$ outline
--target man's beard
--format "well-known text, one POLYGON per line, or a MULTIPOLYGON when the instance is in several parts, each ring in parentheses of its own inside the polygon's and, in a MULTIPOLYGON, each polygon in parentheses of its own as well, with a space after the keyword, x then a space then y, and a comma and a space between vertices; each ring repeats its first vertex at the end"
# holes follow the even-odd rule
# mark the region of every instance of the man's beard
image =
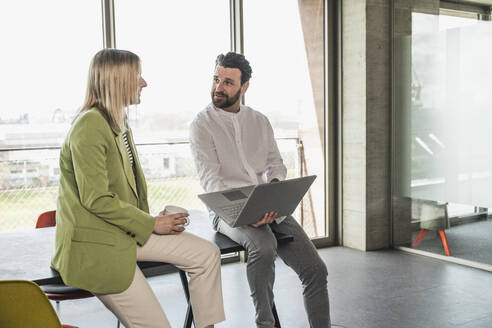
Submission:
POLYGON ((241 89, 239 89, 237 93, 230 98, 229 96, 222 92, 215 92, 213 91, 211 92, 212 102, 215 107, 223 109, 226 108, 230 107, 236 103, 240 97, 241 95, 241 89), (214 96, 216 94, 223 96, 225 98, 219 99, 215 99, 214 96))

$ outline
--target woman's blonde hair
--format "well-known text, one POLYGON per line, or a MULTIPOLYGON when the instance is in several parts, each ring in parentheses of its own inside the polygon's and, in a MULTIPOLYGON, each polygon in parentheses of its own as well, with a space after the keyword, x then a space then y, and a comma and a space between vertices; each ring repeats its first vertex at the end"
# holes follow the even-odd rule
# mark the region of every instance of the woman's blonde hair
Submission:
POLYGON ((94 56, 90 64, 87 87, 86 96, 83 106, 80 110, 79 114, 88 109, 96 107, 106 116, 112 128, 119 132, 125 132, 126 114, 125 108, 130 105, 138 103, 138 85, 141 72, 140 60, 138 56, 129 51, 116 49, 103 49, 94 56))

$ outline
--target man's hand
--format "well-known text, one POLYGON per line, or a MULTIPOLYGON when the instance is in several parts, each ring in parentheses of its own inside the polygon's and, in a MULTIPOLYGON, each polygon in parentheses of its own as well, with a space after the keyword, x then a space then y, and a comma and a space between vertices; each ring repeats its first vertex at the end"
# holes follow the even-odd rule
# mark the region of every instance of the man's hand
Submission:
MULTIPOLYGON (((278 214, 278 212, 272 211, 271 212, 267 212, 262 219, 261 219, 256 223, 250 225, 256 228, 266 224, 271 224, 274 220, 278 214)), ((270 183, 280 182, 279 181, 279 179, 275 178, 270 181, 270 183)))
POLYGON ((182 225, 188 221, 184 218, 190 214, 186 213, 178 213, 164 216, 161 211, 159 215, 155 216, 155 222, 153 230, 154 233, 164 235, 170 234, 175 235, 180 233, 186 229, 182 225))
POLYGON ((274 211, 270 211, 272 212, 267 212, 262 219, 261 219, 256 223, 250 225, 256 228, 266 224, 269 224, 273 222, 278 213, 274 211))

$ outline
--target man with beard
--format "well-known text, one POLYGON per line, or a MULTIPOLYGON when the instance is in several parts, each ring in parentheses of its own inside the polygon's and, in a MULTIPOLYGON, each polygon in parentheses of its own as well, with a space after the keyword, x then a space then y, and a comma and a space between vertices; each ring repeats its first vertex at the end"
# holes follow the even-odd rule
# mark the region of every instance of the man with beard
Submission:
MULTIPOLYGON (((248 62, 243 55, 230 52, 225 55, 221 54, 217 57, 211 93, 212 103, 199 113, 191 124, 190 133, 191 148, 202 187, 207 192, 219 191, 254 184, 273 182, 285 179, 287 171, 279 152, 269 120, 263 114, 239 103, 242 95, 247 91, 252 70, 248 62)), ((329 304, 327 286, 327 269, 307 235, 293 217, 277 217, 274 210, 265 214, 257 223, 247 226, 232 228, 212 211, 210 213, 214 229, 242 245, 248 251, 247 276, 256 313, 256 327, 274 327, 274 317, 272 312, 275 271, 274 261, 277 254, 298 274, 303 286, 304 305, 308 316, 310 327, 321 328, 330 327, 329 304), (293 235, 295 239, 289 243, 278 245, 272 231, 293 235)))

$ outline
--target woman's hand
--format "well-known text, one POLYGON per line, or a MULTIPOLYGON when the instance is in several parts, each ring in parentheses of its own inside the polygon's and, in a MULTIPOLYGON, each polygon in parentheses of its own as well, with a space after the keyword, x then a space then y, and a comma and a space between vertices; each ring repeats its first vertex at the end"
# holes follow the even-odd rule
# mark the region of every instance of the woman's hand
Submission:
POLYGON ((162 215, 162 211, 159 215, 155 216, 155 222, 153 230, 154 233, 164 235, 170 234, 175 235, 180 233, 184 231, 185 229, 183 225, 187 222, 188 213, 177 213, 169 215, 162 215))

